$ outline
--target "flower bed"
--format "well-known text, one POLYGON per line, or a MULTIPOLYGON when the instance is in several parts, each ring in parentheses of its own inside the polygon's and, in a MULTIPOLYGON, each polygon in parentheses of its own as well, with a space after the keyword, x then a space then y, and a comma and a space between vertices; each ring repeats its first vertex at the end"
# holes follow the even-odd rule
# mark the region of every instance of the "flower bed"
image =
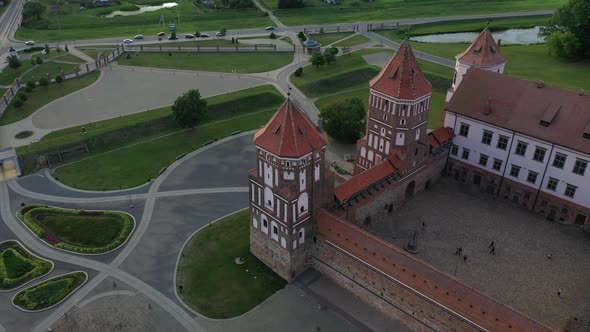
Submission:
POLYGON ((29 252, 16 241, 5 241, 0 244, 0 290, 5 291, 17 288, 25 284, 50 272, 53 267, 53 263, 35 256, 29 252))
POLYGON ((85 254, 102 254, 116 249, 126 241, 135 227, 135 221, 132 216, 124 212, 108 211, 90 211, 66 209, 39 205, 22 207, 17 213, 18 218, 36 235, 51 246, 73 252, 85 254))
POLYGON ((47 280, 23 290, 15 295, 12 300, 13 304, 22 309, 28 311, 38 311, 47 309, 59 303, 65 299, 86 282, 88 275, 84 272, 75 272, 63 275, 47 280))

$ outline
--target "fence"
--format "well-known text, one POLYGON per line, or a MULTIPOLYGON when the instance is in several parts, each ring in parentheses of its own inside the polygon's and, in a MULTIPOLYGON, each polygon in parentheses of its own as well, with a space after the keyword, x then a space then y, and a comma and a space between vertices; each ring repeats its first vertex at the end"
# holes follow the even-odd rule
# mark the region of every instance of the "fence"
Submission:
POLYGON ((369 31, 384 30, 399 29, 400 24, 398 23, 400 22, 392 23, 385 23, 381 22, 383 23, 371 23, 367 24, 367 30, 369 31))
POLYGON ((225 52, 230 53, 257 53, 280 52, 295 52, 296 45, 288 46, 282 46, 278 48, 276 44, 270 45, 257 45, 257 44, 249 46, 201 46, 197 44, 194 46, 188 46, 179 44, 175 45, 171 45, 170 43, 163 43, 165 44, 151 45, 128 45, 124 47, 124 51, 133 52, 170 52, 189 53, 193 52, 198 53, 221 53, 225 52))
POLYGON ((15 79, 15 80, 2 97, 0 101, 0 118, 1 118, 8 107, 9 104, 16 95, 20 89, 20 85, 18 79, 15 79))
POLYGON ((313 36, 313 35, 320 34, 339 33, 344 32, 355 32, 360 31, 360 29, 358 24, 352 24, 350 25, 338 25, 334 27, 307 27, 303 29, 303 32, 307 35, 309 34, 313 36))

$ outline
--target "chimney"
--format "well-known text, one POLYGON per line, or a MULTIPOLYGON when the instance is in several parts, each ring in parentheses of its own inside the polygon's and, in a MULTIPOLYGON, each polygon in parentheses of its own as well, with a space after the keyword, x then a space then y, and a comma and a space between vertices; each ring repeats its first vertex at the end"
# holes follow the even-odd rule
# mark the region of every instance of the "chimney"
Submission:
POLYGON ((488 115, 492 113, 492 102, 491 98, 487 98, 486 103, 484 107, 483 113, 484 115, 488 115))
POLYGON ((541 80, 537 82, 537 88, 543 88, 545 85, 544 81, 542 80, 541 80))
POLYGON ((503 40, 499 39, 498 38, 497 45, 498 50, 499 50, 501 46, 501 41, 503 40))
POLYGON ((320 132, 323 132, 324 131, 323 126, 323 121, 322 119, 318 119, 317 124, 317 128, 318 128, 320 132))
POLYGON ((583 89, 579 89, 578 94, 580 96, 584 96, 585 94, 585 90, 583 89))

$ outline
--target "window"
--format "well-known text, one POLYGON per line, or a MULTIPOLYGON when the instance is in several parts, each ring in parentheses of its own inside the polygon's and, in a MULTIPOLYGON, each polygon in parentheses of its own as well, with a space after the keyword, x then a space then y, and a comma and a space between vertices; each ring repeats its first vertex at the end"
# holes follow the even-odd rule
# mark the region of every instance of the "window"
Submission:
POLYGON ((458 154, 458 146, 453 144, 451 147, 451 154, 457 156, 458 154))
POLYGON ((466 159, 466 161, 469 157, 470 151, 471 150, 463 148, 462 157, 462 159, 466 159))
POLYGON ((464 123, 461 123, 460 128, 459 135, 466 137, 468 136, 469 129, 469 125, 464 123))
POLYGON ((272 231, 273 229, 273 234, 277 235, 278 233, 278 228, 275 226, 273 226, 273 227, 272 231))
POLYGON ((497 148, 502 150, 506 150, 508 143, 509 138, 505 136, 500 135, 498 140, 497 147, 497 148))
POLYGON ((588 161, 580 159, 576 159, 575 165, 574 165, 573 169, 573 173, 584 176, 586 168, 588 163, 588 161))
POLYGON ((558 183, 558 180, 550 177, 547 183, 547 187, 546 187, 548 190, 555 191, 557 187, 558 183))
POLYGON ((527 178, 527 182, 534 183, 532 184, 536 183, 537 177, 538 177, 538 173, 531 171, 529 171, 527 178))
POLYGON ((483 144, 490 145, 492 140, 493 134, 493 132, 485 130, 484 131, 482 137, 482 141, 481 141, 483 144))
POLYGON ((515 150, 515 154, 518 155, 523 156, 525 155, 528 144, 520 141, 518 141, 517 146, 515 150))
POLYGON ((567 184, 564 194, 565 196, 573 198, 575 194, 577 187, 570 184, 567 184))
POLYGON ((540 162, 543 162, 545 157, 546 149, 538 147, 536 147, 533 158, 533 160, 540 162))
POLYGON ((563 168, 567 158, 567 155, 559 153, 556 153, 553 163, 553 166, 559 168, 563 168))
POLYGON ((479 164, 483 166, 487 166, 487 164, 489 156, 482 154, 480 154, 479 164))
POLYGON ((502 160, 496 159, 494 159, 494 162, 492 168, 497 171, 500 171, 502 166, 502 160))
POLYGON ((511 168, 510 175, 513 177, 518 177, 519 175, 519 174, 521 167, 514 165, 513 164, 511 168))

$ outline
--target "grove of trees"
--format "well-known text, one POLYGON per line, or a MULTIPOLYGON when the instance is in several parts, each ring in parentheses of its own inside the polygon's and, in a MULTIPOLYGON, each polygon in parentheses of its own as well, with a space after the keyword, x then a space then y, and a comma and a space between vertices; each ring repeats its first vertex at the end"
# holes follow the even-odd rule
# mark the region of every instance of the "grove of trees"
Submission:
POLYGON ((322 119, 324 128, 330 136, 337 140, 348 143, 355 143, 363 134, 365 127, 365 120, 366 114, 364 105, 361 99, 357 98, 347 98, 347 99, 334 103, 322 109, 319 116, 322 119))
POLYGON ((586 0, 569 0, 568 4, 560 8, 555 12, 550 21, 548 26, 542 27, 540 34, 547 36, 546 41, 551 54, 560 57, 573 59, 581 57, 590 58, 590 1, 586 0))

